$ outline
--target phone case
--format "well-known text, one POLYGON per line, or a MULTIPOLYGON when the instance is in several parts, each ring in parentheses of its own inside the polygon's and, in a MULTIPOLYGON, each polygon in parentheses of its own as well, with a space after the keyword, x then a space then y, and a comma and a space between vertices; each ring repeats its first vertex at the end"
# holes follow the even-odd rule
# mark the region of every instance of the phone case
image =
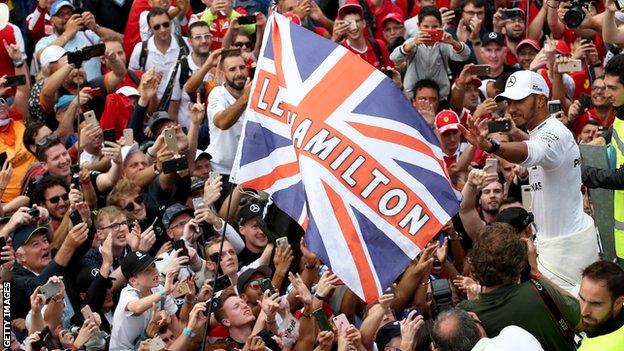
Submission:
POLYGON ((177 153, 179 150, 179 146, 178 146, 176 134, 174 129, 169 128, 164 130, 164 136, 165 142, 168 148, 172 151, 177 153))
POLYGON ((89 124, 99 124, 95 112, 92 110, 84 112, 84 120, 89 124))
POLYGON ((134 142, 133 134, 133 130, 131 129, 124 129, 123 132, 123 134, 125 142, 124 146, 132 146, 134 142))

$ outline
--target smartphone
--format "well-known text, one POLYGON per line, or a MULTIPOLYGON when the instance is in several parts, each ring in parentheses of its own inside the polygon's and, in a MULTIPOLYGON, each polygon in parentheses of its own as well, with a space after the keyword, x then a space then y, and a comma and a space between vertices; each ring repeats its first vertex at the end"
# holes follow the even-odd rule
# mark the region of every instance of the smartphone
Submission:
POLYGON ((0 152, 0 167, 2 167, 6 161, 8 157, 6 152, 2 152, 1 154, 0 152))
POLYGON ((168 148, 172 151, 176 153, 179 152, 179 148, 175 129, 172 128, 168 128, 164 130, 164 136, 165 142, 168 148))
POLYGON ((488 131, 489 133, 502 132, 506 132, 511 130, 511 122, 508 120, 500 120, 496 121, 489 121, 488 124, 488 131))
POLYGON ((246 16, 239 16, 238 18, 238 22, 240 25, 244 25, 255 24, 256 22, 256 16, 254 15, 250 15, 246 16))
POLYGON ((4 86, 7 87, 14 87, 24 85, 26 84, 26 76, 24 75, 17 75, 13 76, 7 76, 6 79, 4 86))
POLYGON ((341 314, 333 317, 332 320, 337 330, 346 330, 346 329, 350 324, 345 314, 343 313, 341 314))
POLYGON ((253 66, 248 69, 249 74, 249 78, 252 79, 254 78, 256 70, 256 68, 257 67, 253 66))
POLYGON ((622 0, 615 0, 614 2, 617 9, 618 10, 622 10, 624 7, 624 1, 622 0))
POLYGON ((275 240, 276 245, 278 246, 282 245, 286 246, 290 243, 288 243, 288 238, 286 237, 280 237, 275 240))
POLYGON ((579 95, 580 109, 581 113, 585 112, 587 109, 591 108, 592 104, 591 101, 591 97, 590 95, 586 93, 583 93, 579 95))
POLYGON ((176 292, 176 296, 180 297, 186 295, 190 290, 190 286, 189 288, 188 282, 184 281, 179 284, 176 292))
POLYGON ((152 338, 149 344, 149 350, 152 351, 160 351, 165 349, 166 348, 166 344, 165 343, 160 337, 161 336, 157 336, 153 338, 152 338))
POLYGON ((470 66, 470 74, 480 76, 490 75, 491 68, 490 65, 472 65, 474 66, 470 66))
POLYGON ((116 141, 116 133, 114 128, 110 128, 112 129, 107 129, 103 131, 103 137, 104 141, 112 142, 115 143, 116 141))
POLYGON ((80 180, 79 176, 80 170, 80 165, 78 164, 74 164, 70 165, 70 170, 72 175, 71 179, 71 183, 74 185, 75 189, 80 190, 80 180))
POLYGON ((97 87, 96 88, 92 88, 90 89, 88 94, 92 97, 97 97, 101 95, 101 88, 97 87))
POLYGON ((48 301, 55 295, 60 292, 61 288, 59 283, 49 282, 40 287, 40 293, 43 294, 46 299, 46 301, 48 301))
POLYGON ((50 331, 49 327, 46 326, 39 334, 40 338, 38 341, 32 343, 31 345, 33 350, 41 350, 39 349, 44 348, 47 350, 51 350, 55 348, 51 331, 50 331))
POLYGON ((186 246, 184 240, 180 239, 181 240, 175 240, 172 242, 172 246, 173 250, 175 250, 182 249, 178 255, 178 257, 185 256, 189 256, 187 247, 186 246))
POLYGON ((322 308, 315 310, 312 314, 316 320, 321 331, 332 331, 332 328, 330 323, 322 308))
POLYGON ((592 40, 590 39, 582 39, 580 42, 581 45, 590 44, 592 44, 592 40))
POLYGON ((486 159, 484 169, 488 174, 497 174, 498 170, 498 159, 491 157, 490 157, 486 159))
POLYGON ((87 124, 97 124, 99 125, 95 112, 92 110, 90 110, 83 113, 83 115, 84 119, 87 124))
POLYGON ((162 162, 162 170, 164 174, 167 174, 172 173, 178 171, 185 170, 189 168, 188 163, 188 161, 186 157, 179 157, 181 158, 176 158, 172 159, 162 162))
POLYGON ((223 290, 228 287, 231 286, 231 282, 228 276, 226 275, 222 275, 216 279, 215 288, 214 286, 215 293, 219 291, 223 290))
POLYGON ((549 113, 552 114, 561 111, 561 104, 560 100, 552 100, 547 103, 549 113))
POLYGON ((271 280, 268 278, 264 278, 260 280, 259 284, 262 292, 269 290, 269 295, 272 295, 277 292, 276 291, 272 284, 271 280))
POLYGON ((134 142, 133 129, 129 128, 127 128, 123 130, 124 144, 126 146, 132 146, 134 142))
POLYGON ((522 12, 517 8, 513 8, 509 9, 503 9, 501 12, 501 17, 502 19, 506 19, 521 18, 522 16, 522 12))
POLYGON ((81 310, 82 315, 85 320, 90 319, 95 320, 93 316, 93 313, 89 305, 85 305, 81 310))
POLYGON ((557 68, 560 73, 564 73, 580 71, 582 70, 582 66, 581 61, 580 59, 572 59, 574 60, 570 60, 567 62, 563 62, 558 64, 557 68))
POLYGON ((430 42, 433 43, 440 42, 442 39, 443 34, 443 30, 441 29, 437 29, 435 30, 424 30, 429 34, 430 38, 430 42))
POLYGON ((348 31, 349 29, 349 31, 353 31, 357 30, 357 23, 354 21, 349 21, 348 31))
POLYGON ((260 337, 261 337, 265 345, 265 350, 275 351, 279 351, 283 350, 281 348, 273 338, 274 338, 274 334, 270 331, 266 330, 262 330, 256 335, 260 337))
POLYGON ((72 223, 75 226, 83 222, 82 218, 78 210, 75 210, 71 212, 69 216, 72 223))
POLYGON ((193 207, 195 209, 199 208, 202 204, 203 206, 204 201, 203 197, 196 197, 192 199, 193 207))
POLYGON ((210 171, 209 174, 209 181, 211 182, 215 180, 218 180, 221 176, 219 172, 214 171, 210 171))
POLYGON ((521 188, 521 195, 522 205, 524 209, 528 212, 531 212, 532 203, 531 186, 529 185, 522 185, 521 188))
MULTIPOLYGON (((4 237, 0 237, 0 252, 2 252, 4 247, 5 245, 6 247, 6 238, 4 237)), ((0 259, 0 266, 9 261, 3 260, 1 257, 0 259)))

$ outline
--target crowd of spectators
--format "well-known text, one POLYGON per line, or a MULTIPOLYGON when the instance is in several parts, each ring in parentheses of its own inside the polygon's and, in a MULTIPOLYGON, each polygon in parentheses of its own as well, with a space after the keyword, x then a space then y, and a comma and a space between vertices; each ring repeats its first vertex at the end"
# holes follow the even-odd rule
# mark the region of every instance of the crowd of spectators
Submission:
POLYGON ((173 350, 318 351, 621 350, 624 346, 624 59, 624 12, 619 0, 191 0, 4 0, 0 1, 0 273, 4 317, 5 348, 13 350, 173 350), (461 194, 459 213, 441 229, 396 280, 374 303, 361 300, 307 247, 303 230, 273 203, 267 194, 229 182, 268 16, 276 12, 320 36, 338 43, 388 75, 439 139, 440 151, 452 186, 461 194), (588 188, 613 189, 613 225, 601 237, 611 236, 615 245, 606 250, 600 244, 596 211, 588 188), (608 167, 589 167, 578 144, 604 146, 608 167), (603 254, 615 250, 615 260, 603 254))

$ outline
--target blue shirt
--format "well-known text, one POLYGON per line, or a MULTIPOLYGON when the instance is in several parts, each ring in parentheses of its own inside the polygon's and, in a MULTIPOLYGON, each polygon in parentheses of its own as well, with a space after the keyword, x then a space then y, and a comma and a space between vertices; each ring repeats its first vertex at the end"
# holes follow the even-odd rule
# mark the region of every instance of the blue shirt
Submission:
MULTIPOLYGON (((74 37, 65 44, 63 48, 68 52, 76 51, 85 47, 97 44, 101 42, 99 36, 90 30, 85 31, 78 31, 74 37)), ((94 57, 87 61, 83 62, 82 67, 84 68, 86 75, 86 80, 89 81, 101 76, 102 76, 101 69, 101 64, 100 57, 94 57)), ((42 50, 53 43, 59 36, 55 33, 40 39, 35 48, 35 52, 42 50)))

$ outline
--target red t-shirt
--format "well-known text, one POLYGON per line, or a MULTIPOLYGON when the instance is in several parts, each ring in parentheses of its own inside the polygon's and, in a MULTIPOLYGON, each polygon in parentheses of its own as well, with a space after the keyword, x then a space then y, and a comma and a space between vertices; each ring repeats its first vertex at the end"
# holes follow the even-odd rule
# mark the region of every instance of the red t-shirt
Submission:
POLYGON ((590 119, 594 121, 600 125, 609 128, 613 123, 615 118, 615 114, 613 111, 611 114, 606 120, 602 120, 599 116, 595 108, 591 108, 584 113, 575 120, 570 127, 570 128, 576 136, 580 134, 583 128, 588 122, 590 119))
POLYGON ((573 72, 568 73, 575 83, 575 90, 573 98, 575 100, 579 99, 580 95, 583 93, 591 94, 591 83, 589 80, 589 76, 586 68, 585 70, 573 72))
POLYGON ((365 52, 361 52, 349 45, 348 41, 345 39, 340 43, 345 47, 356 54, 379 70, 382 67, 394 67, 394 63, 390 60, 388 52, 386 47, 383 41, 376 39, 381 52, 382 59, 381 63, 374 50, 370 41, 366 38, 367 47, 365 52))

